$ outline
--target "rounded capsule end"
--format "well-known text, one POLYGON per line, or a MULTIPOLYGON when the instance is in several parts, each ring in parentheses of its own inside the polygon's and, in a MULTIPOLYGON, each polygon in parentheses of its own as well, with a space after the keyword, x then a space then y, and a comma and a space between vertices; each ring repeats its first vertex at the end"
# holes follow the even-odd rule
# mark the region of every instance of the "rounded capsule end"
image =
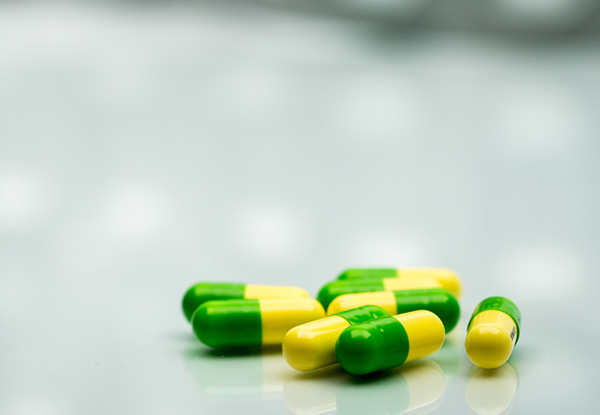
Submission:
POLYGON ((204 304, 197 308, 193 314, 192 318, 190 319, 192 326, 192 328, 197 338, 203 343, 212 347, 215 347, 211 334, 212 330, 211 318, 208 312, 206 304, 204 304))
POLYGON ((326 311, 328 307, 333 300, 336 296, 333 292, 332 287, 333 287, 333 283, 329 283, 325 285, 321 288, 321 289, 317 295, 316 299, 320 302, 326 311))
POLYGON ((203 296, 201 293, 204 289, 205 284, 197 284, 188 289, 185 294, 182 301, 182 306, 183 312, 187 320, 191 322, 193 314, 208 298, 207 296, 203 296))
POLYGON ((512 353, 513 343, 509 333, 496 326, 490 325, 479 325, 481 326, 472 327, 469 331, 466 338, 465 345, 467 355, 473 364, 484 369, 493 369, 502 366, 508 359, 512 353))
POLYGON ((191 322, 193 316, 195 312, 200 306, 209 301, 227 299, 240 299, 244 298, 245 284, 235 283, 224 283, 202 282, 191 286, 185 294, 182 301, 182 309, 187 320, 191 322))
POLYGON ((380 332, 363 326, 354 326, 343 331, 338 340, 336 347, 336 357, 341 366, 348 372, 355 375, 362 375, 374 372, 380 370, 384 365, 384 356, 382 352, 384 348, 385 342, 380 332))
POLYGON ((443 288, 449 291, 454 294, 459 299, 461 295, 461 282, 460 278, 457 273, 451 270, 447 269, 438 269, 434 275, 435 278, 439 281, 443 288))
POLYGON ((285 336, 282 346, 283 357, 290 366, 297 370, 304 371, 312 370, 330 365, 336 363, 335 352, 335 344, 339 334, 350 324, 345 320, 338 316, 332 316, 300 325, 291 329, 285 336))

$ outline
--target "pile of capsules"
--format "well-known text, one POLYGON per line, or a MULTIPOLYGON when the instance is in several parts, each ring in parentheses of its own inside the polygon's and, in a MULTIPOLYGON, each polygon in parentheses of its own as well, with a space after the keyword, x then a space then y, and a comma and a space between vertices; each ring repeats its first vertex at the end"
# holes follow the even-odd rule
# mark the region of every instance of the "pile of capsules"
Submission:
MULTIPOLYGON (((283 356, 290 366, 301 371, 308 371, 339 363, 342 368, 351 374, 362 375, 398 366, 404 363, 431 355, 440 349, 447 333, 455 327, 459 319, 460 309, 457 299, 460 295, 461 285, 458 275, 451 270, 435 268, 416 269, 347 269, 337 279, 323 286, 315 300, 304 290, 298 287, 202 282, 191 287, 184 296, 182 305, 185 316, 192 324, 195 335, 205 344, 216 349, 239 349, 281 344, 283 356)), ((502 297, 491 297, 482 301, 475 309, 468 324, 465 344, 467 356, 477 366, 488 369, 499 367, 507 361, 519 337, 520 311, 512 301, 502 297)))

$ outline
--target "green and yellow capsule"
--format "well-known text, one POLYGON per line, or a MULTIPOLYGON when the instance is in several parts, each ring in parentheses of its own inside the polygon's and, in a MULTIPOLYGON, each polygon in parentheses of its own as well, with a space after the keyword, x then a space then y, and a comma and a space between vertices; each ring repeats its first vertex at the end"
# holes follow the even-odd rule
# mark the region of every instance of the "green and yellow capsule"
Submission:
POLYGON ((399 366, 403 364, 435 353, 443 344, 445 336, 443 323, 436 315, 429 311, 419 310, 399 315, 382 317, 346 328, 340 336, 336 345, 336 357, 342 368, 352 374, 361 375, 399 366))
POLYGON ((214 348, 247 348, 281 344, 287 332, 294 327, 311 321, 323 318, 325 314, 324 310, 320 303, 313 299, 247 299, 239 300, 209 301, 198 308, 192 318, 192 326, 197 337, 205 344, 214 348))
POLYGON ((453 293, 458 299, 461 294, 461 282, 459 277, 454 271, 443 268, 408 268, 404 269, 390 268, 352 268, 344 271, 338 276, 338 280, 350 280, 370 278, 420 278, 418 277, 432 278, 438 281, 443 288, 453 293))
POLYGON ((337 281, 330 282, 321 288, 317 296, 317 300, 327 309, 332 301, 337 297, 341 295, 369 292, 409 290, 432 288, 442 288, 440 283, 436 280, 424 277, 420 278, 410 278, 400 278, 364 279, 337 281))
POLYGON ((468 324, 465 345, 467 355, 473 364, 484 369, 492 369, 502 366, 509 358, 519 338, 520 330, 521 313, 515 304, 507 298, 501 297, 491 297, 482 301, 476 308, 468 324))
POLYGON ((456 325, 459 319, 460 313, 460 307, 455 295, 444 289, 435 288, 433 289, 363 293, 341 295, 333 300, 330 304, 327 311, 329 315, 338 313, 358 307, 370 304, 379 306, 392 315, 400 314, 418 310, 427 310, 432 312, 438 316, 442 321, 444 325, 446 333, 450 332, 456 325))
POLYGON ((302 288, 290 286, 278 286, 230 283, 201 282, 188 289, 183 298, 182 305, 184 315, 191 322, 192 316, 198 307, 208 301, 217 300, 244 299, 291 299, 310 298, 310 295, 302 288))
POLYGON ((292 328, 286 335, 283 342, 283 356, 290 366, 301 371, 307 371, 327 366, 336 363, 335 352, 336 341, 344 329, 350 326, 379 317, 390 315, 381 307, 370 305, 367 305, 345 311, 292 328))

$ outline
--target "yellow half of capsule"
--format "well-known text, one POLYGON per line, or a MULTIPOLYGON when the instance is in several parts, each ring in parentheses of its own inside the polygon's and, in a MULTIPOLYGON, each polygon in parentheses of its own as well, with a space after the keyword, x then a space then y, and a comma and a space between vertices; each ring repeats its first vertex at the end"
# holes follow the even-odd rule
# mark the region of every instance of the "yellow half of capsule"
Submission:
POLYGON ((317 301, 313 299, 259 299, 259 303, 261 315, 262 333, 262 345, 268 345, 281 344, 287 332, 291 329, 302 324, 325 317, 325 312, 321 304, 317 301))
POLYGON ((286 335, 283 342, 283 355, 288 364, 295 369, 302 371, 306 371, 330 365, 337 362, 335 355, 335 344, 341 333, 344 329, 350 326, 350 323, 345 319, 339 316, 331 316, 314 321, 292 328, 286 335))
POLYGON ((471 321, 465 342, 466 353, 472 363, 479 367, 486 369, 491 369, 499 367, 507 361, 512 352, 516 338, 516 326, 512 318, 502 311, 494 310, 488 310, 477 314, 471 321))
POLYGON ((457 274, 451 270, 443 268, 415 268, 413 269, 397 269, 397 278, 431 278, 437 281, 441 284, 441 287, 451 292, 458 298, 460 298, 461 292, 461 281, 457 274))
POLYGON ((445 331, 444 326, 440 319, 433 313, 425 310, 420 310, 412 312, 392 316, 402 324, 407 334, 409 341, 409 351, 406 362, 416 360, 432 354, 439 350, 443 344, 445 337, 445 331))
POLYGON ((382 282, 386 291, 412 290, 415 289, 438 288, 442 288, 442 285, 436 280, 432 278, 424 277, 404 277, 402 278, 392 277, 382 279, 382 282))
POLYGON ((310 295, 303 289, 299 287, 289 286, 278 286, 264 285, 246 284, 244 291, 244 298, 249 299, 291 299, 310 298, 310 295))
POLYGON ((330 304, 327 310, 327 314, 330 315, 345 311, 365 305, 378 305, 391 315, 397 314, 397 305, 395 296, 393 292, 370 292, 366 293, 347 294, 336 297, 330 304))

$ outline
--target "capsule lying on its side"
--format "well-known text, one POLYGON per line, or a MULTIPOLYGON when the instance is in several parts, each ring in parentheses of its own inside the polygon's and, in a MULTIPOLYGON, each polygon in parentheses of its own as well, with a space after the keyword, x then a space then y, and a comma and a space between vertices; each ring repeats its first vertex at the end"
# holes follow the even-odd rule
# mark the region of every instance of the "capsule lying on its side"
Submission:
POLYGON ((342 281, 336 281, 330 282, 322 287, 317 296, 317 300, 327 309, 332 301, 337 297, 341 295, 369 292, 407 290, 433 288, 442 288, 439 282, 431 278, 421 277, 423 278, 401 278, 365 279, 342 281))
POLYGON ((460 313, 460 306, 454 295, 445 289, 434 288, 430 289, 364 293, 350 294, 342 295, 334 299, 329 306, 327 311, 329 315, 341 312, 365 305, 376 305, 381 307, 391 315, 395 315, 418 310, 427 310, 432 312, 438 316, 442 321, 444 325, 446 333, 450 332, 456 325, 459 319, 460 313))
POLYGON ((415 360, 432 354, 439 350, 445 339, 444 327, 440 319, 430 311, 419 310, 399 315, 382 317, 346 328, 340 336, 336 345, 336 357, 342 368, 352 374, 362 375, 389 368, 399 366, 406 362, 415 360))
POLYGON ((304 299, 268 300, 247 299, 243 300, 211 301, 204 304, 197 309, 192 318, 192 326, 197 337, 206 345, 216 348, 242 348, 281 344, 287 332, 293 327, 325 317, 324 308, 315 299, 304 299))
POLYGON ((189 322, 197 308, 207 301, 218 300, 243 299, 289 299, 310 298, 310 295, 302 288, 290 286, 277 286, 231 283, 200 282, 188 289, 183 298, 182 304, 183 312, 189 322))
POLYGON ((348 280, 372 278, 416 278, 421 277, 432 278, 438 281, 443 288, 453 293, 458 299, 461 294, 461 282, 459 277, 454 271, 443 268, 408 268, 404 269, 388 268, 352 268, 344 271, 338 276, 338 280, 348 280))
POLYGON ((381 307, 370 305, 365 306, 342 312, 292 328, 286 335, 283 342, 283 355, 288 364, 297 370, 306 371, 324 367, 336 363, 335 352, 335 344, 342 331, 351 325, 356 324, 375 318, 390 315, 381 307))
POLYGON ((518 342, 520 331, 519 327, 521 318, 520 311, 513 302, 503 297, 491 297, 482 301, 476 308, 467 327, 467 334, 465 342, 466 353, 473 364, 485 369, 491 369, 499 367, 505 363, 511 355, 514 345, 518 342))

